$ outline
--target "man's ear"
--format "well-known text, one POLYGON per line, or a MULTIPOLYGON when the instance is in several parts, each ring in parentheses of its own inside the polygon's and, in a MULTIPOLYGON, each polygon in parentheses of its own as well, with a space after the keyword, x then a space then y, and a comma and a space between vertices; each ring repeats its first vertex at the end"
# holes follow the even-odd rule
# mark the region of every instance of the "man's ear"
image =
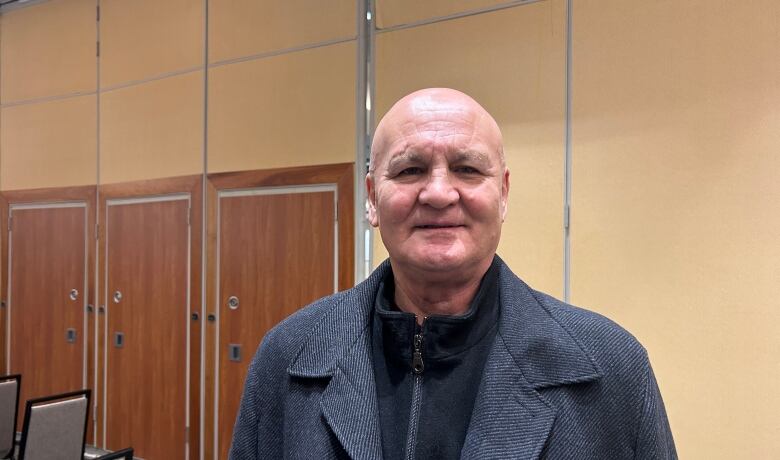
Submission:
POLYGON ((502 178, 501 203, 501 218, 502 222, 505 220, 508 208, 508 197, 510 182, 510 173, 507 167, 502 178))
POLYGON ((376 209, 376 194, 375 185, 370 171, 366 176, 365 180, 367 193, 366 212, 367 219, 370 224, 374 227, 378 227, 379 221, 376 209))

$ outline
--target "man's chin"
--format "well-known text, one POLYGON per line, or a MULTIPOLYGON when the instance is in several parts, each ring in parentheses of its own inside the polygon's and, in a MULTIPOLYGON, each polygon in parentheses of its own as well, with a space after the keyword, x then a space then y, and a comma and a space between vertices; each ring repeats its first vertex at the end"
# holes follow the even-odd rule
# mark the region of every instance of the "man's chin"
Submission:
POLYGON ((462 255, 434 253, 422 254, 415 257, 412 257, 405 261, 408 266, 416 271, 432 273, 441 273, 443 274, 460 271, 469 264, 468 258, 462 255))

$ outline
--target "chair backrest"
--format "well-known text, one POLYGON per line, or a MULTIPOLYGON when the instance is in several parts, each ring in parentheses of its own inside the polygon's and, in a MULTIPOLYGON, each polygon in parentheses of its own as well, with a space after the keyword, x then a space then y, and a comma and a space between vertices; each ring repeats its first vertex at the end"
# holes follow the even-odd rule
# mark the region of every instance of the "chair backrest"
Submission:
POLYGON ((83 458, 86 435, 87 420, 91 390, 84 390, 29 400, 26 402, 24 423, 23 427, 18 460, 79 460, 83 458))
POLYGON ((134 450, 131 446, 131 448, 127 448, 109 453, 96 458, 95 460, 133 460, 134 450))
POLYGON ((16 374, 12 375, 0 376, 0 458, 11 458, 13 454, 18 412, 18 403, 21 380, 21 375, 16 374))

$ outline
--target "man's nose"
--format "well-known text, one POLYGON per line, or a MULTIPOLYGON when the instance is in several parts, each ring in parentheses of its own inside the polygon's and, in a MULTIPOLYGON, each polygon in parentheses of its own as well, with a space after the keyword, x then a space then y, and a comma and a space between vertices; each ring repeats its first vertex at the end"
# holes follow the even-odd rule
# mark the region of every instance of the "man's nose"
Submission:
POLYGON ((457 202, 459 198, 459 193, 451 182, 451 178, 447 172, 443 173, 435 173, 430 175, 426 183, 419 194, 419 202, 439 209, 447 207, 457 202))

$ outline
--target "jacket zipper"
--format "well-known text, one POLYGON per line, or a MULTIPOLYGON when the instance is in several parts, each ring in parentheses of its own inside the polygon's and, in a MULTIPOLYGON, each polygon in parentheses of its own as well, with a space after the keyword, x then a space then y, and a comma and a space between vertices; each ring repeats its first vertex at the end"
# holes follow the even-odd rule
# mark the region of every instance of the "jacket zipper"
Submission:
POLYGON ((422 374, 424 370, 424 363, 422 353, 423 338, 422 329, 422 325, 420 325, 413 339, 413 348, 412 371, 414 375, 412 399, 410 412, 405 459, 412 460, 415 458, 416 441, 417 436, 421 398, 422 374))

